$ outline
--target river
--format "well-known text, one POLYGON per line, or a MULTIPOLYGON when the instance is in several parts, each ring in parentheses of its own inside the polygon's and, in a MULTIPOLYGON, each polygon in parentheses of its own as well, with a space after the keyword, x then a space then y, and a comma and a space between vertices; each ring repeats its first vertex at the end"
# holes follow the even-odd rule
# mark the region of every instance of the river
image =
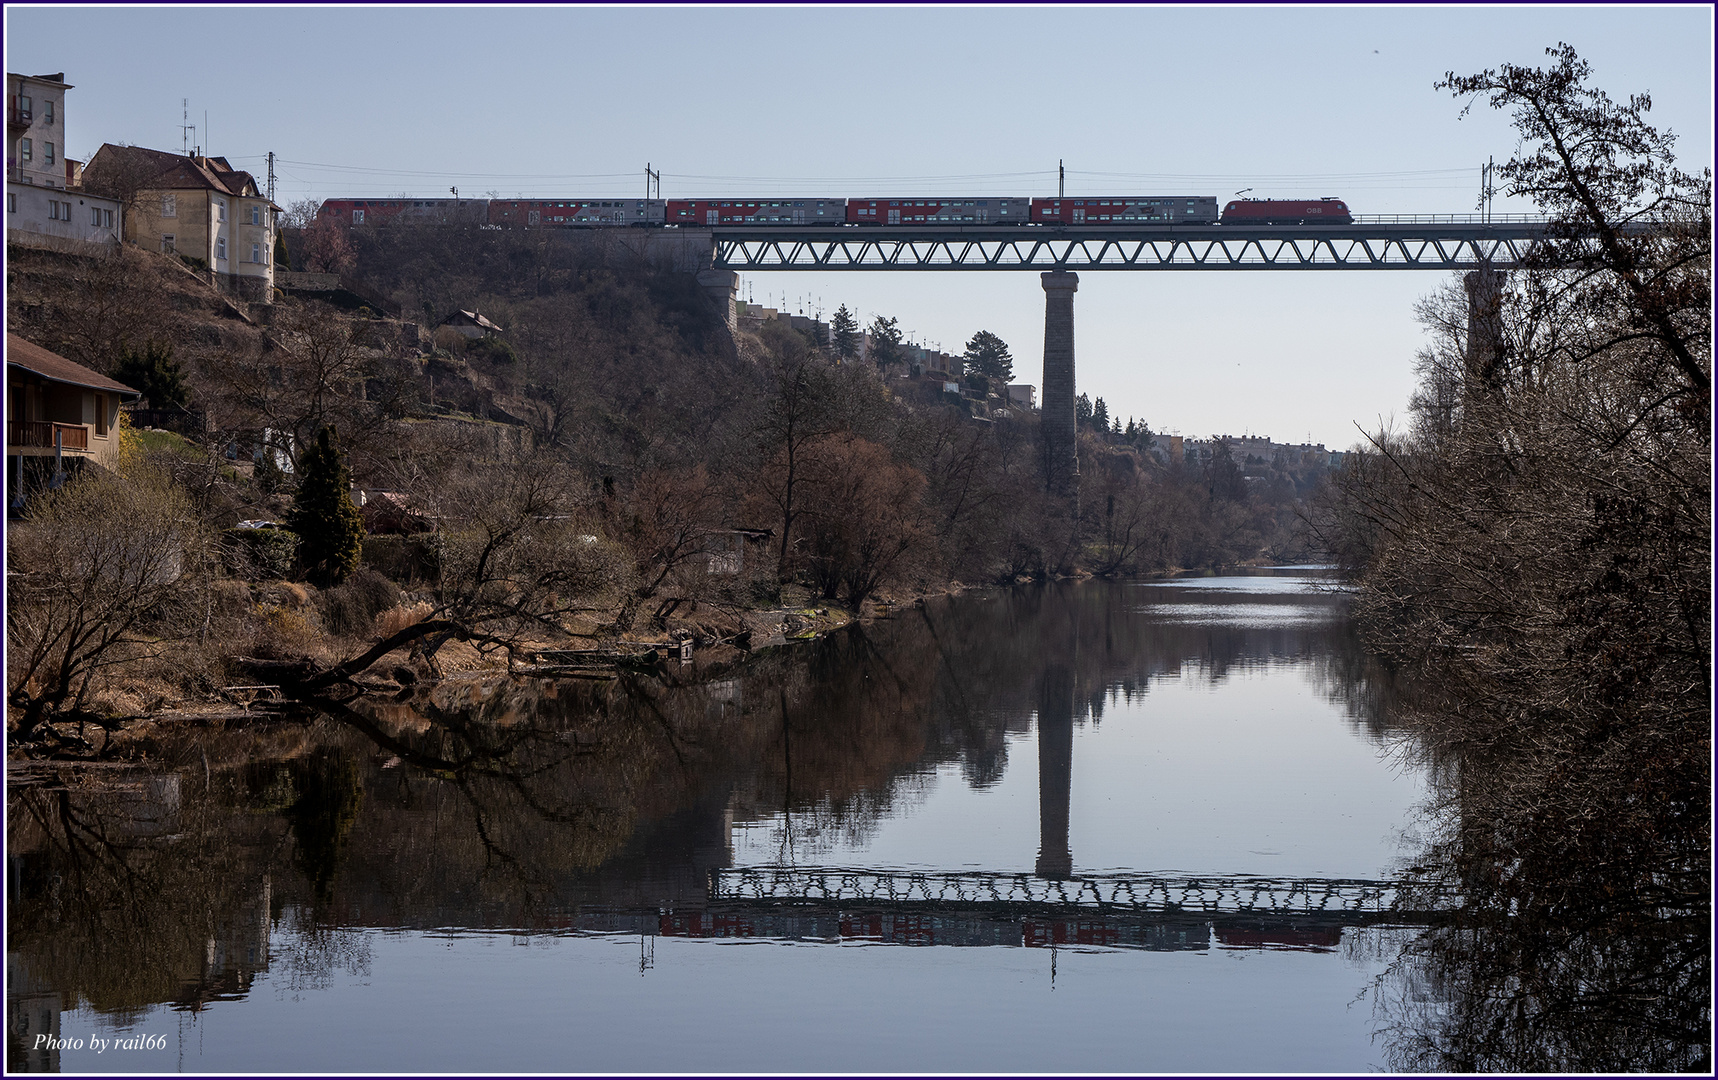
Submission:
POLYGON ((1312 567, 1153 583, 1078 583, 966 594, 712 673, 695 664, 658 679, 461 680, 315 717, 275 717, 159 739, 156 764, 15 771, 8 789, 8 1065, 12 1070, 283 1072, 1367 1072, 1392 1067, 1391 1046, 1419 1019, 1402 955, 1435 916, 1390 908, 1418 847, 1433 772, 1388 722, 1389 685, 1359 647, 1343 593, 1312 567))

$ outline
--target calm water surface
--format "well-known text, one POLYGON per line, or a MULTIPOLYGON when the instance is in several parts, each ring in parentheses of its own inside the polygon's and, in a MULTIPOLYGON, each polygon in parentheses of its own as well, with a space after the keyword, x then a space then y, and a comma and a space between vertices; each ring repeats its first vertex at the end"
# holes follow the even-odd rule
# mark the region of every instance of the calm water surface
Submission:
POLYGON ((164 741, 161 770, 83 768, 12 784, 8 799, 8 1066, 81 1071, 725 1071, 1366 1072, 1387 1064, 1374 984, 1416 929, 1292 900, 1237 902, 1236 878, 1287 896, 1394 878, 1428 780, 1379 719, 1380 686, 1354 639, 1343 597, 1309 568, 1242 576, 973 594, 719 673, 677 672, 668 680, 449 683, 405 702, 360 703, 348 714, 217 731, 200 747, 164 741), (1177 888, 1182 907, 1112 901, 1177 888))

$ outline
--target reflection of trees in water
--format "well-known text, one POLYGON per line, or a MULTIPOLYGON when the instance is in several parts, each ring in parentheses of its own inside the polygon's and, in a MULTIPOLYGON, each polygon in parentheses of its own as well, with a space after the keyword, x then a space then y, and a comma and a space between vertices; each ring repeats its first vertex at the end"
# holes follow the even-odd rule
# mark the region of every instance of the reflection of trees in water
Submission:
POLYGON ((22 787, 10 792, 18 902, 10 910, 14 944, 45 979, 111 1012, 243 993, 258 973, 307 990, 368 962, 364 937, 329 927, 554 925, 579 905, 701 901, 708 869, 728 864, 726 820, 770 819, 800 858, 863 842, 883 819, 922 797, 937 770, 952 765, 975 787, 997 782, 1008 765, 1008 738, 1029 732, 1046 666, 1066 670, 1075 719, 1100 718, 1109 696, 1147 694, 1152 678, 1201 666, 1213 676, 1260 658, 1320 656, 1334 638, 1316 619, 1236 631, 1142 616, 1128 587, 1092 582, 964 597, 793 648, 762 653, 711 683, 680 677, 585 680, 466 679, 442 683, 402 700, 358 699, 319 718, 261 723, 251 729, 164 736, 152 755, 188 763, 171 832, 147 837, 132 795, 22 787), (274 930, 275 957, 268 957, 270 912, 289 914, 274 930))
POLYGON ((1412 856, 1422 893, 1461 898, 1454 922, 1419 935, 1379 984, 1376 1007, 1386 1026, 1391 1061, 1397 1068, 1457 1072, 1711 1071, 1711 975, 1709 772, 1689 755, 1707 753, 1702 736, 1656 742, 1640 729, 1591 740, 1566 730, 1561 739, 1477 740, 1461 736, 1479 703, 1451 701, 1433 679, 1416 692, 1405 692, 1398 710, 1432 764, 1433 792, 1422 848, 1412 856), (1467 713, 1460 725, 1449 720, 1459 709, 1467 713))
POLYGON ((264 853, 278 845, 284 831, 278 824, 233 816, 201 781, 131 769, 97 768, 38 773, 8 785, 8 948, 36 983, 58 990, 61 1009, 89 1007, 121 1026, 136 1022, 149 1007, 163 1002, 194 1011, 209 1001, 243 995, 268 964, 267 933, 271 897, 264 853))
POLYGON ((294 906, 284 909, 272 940, 270 968, 271 981, 277 986, 294 994, 331 988, 338 973, 354 978, 366 978, 370 976, 373 951, 370 935, 363 931, 330 927, 319 921, 310 907, 294 906))

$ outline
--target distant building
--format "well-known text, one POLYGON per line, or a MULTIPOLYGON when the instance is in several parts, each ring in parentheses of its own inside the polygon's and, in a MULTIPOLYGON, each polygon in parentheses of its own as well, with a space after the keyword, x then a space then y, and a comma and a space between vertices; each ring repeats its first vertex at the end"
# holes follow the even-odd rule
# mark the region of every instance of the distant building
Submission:
POLYGON ((274 288, 273 252, 280 209, 260 191, 252 174, 232 168, 225 158, 176 154, 144 148, 103 144, 84 170, 86 187, 125 202, 124 238, 129 243, 186 258, 207 271, 214 285, 233 296, 254 302, 272 303, 274 288))
POLYGON ((479 313, 472 311, 458 310, 445 318, 438 324, 438 328, 447 327, 471 339, 501 335, 505 333, 503 329, 479 313))
POLYGON ((64 82, 64 73, 31 77, 8 72, 7 155, 8 181, 48 188, 66 188, 70 173, 65 157, 65 93, 72 87, 64 82))
POLYGON ((94 195, 82 188, 82 163, 64 156, 66 124, 65 97, 71 86, 64 82, 64 75, 28 76, 7 74, 8 111, 6 228, 8 242, 40 247, 112 247, 118 244, 123 228, 123 207, 119 201, 94 195))
POLYGON ((1032 409, 1036 409, 1036 387, 1032 384, 1010 384, 1007 388, 1007 399, 1010 405, 1032 409))

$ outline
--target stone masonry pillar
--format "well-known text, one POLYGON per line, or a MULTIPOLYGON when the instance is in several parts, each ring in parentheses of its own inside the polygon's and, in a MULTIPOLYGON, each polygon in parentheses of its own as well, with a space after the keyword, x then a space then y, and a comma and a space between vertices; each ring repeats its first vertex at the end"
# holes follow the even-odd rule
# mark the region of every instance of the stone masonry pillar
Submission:
POLYGON ((1490 393, 1498 389, 1502 375, 1500 368, 1504 351, 1504 339, 1502 317, 1502 299, 1506 272, 1484 266, 1463 276, 1463 283, 1468 299, 1467 337, 1465 362, 1464 397, 1490 393))
POLYGON ((716 304, 718 311, 722 312, 726 325, 731 333, 737 329, 737 314, 736 307, 738 276, 735 272, 710 268, 699 271, 696 276, 697 282, 707 296, 716 304))
POLYGON ((1077 427, 1075 408, 1075 363, 1073 297, 1078 285, 1077 274, 1059 270, 1041 274, 1042 286, 1046 294, 1045 335, 1041 421, 1045 444, 1046 486, 1053 495, 1075 497, 1078 488, 1077 427))

